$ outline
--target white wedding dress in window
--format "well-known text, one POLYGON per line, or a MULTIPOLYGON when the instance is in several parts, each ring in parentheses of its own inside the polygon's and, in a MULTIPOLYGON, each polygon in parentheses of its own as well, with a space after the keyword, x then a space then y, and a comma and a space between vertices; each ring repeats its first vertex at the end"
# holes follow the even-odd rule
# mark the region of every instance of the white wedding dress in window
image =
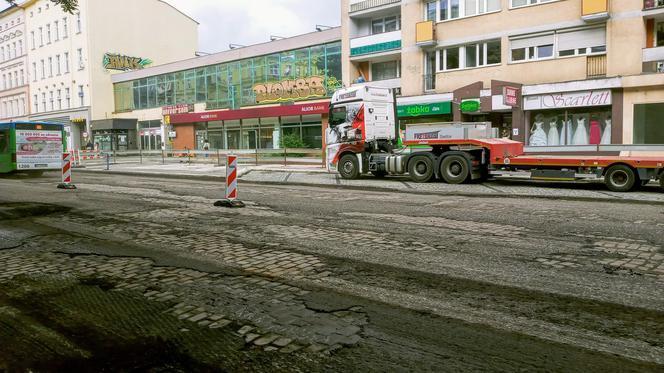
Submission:
POLYGON ((547 146, 548 142, 547 139, 547 135, 544 130, 542 122, 536 122, 533 128, 530 139, 530 146, 536 147, 537 146, 547 146))
POLYGON ((550 127, 548 135, 548 146, 556 146, 560 145, 560 135, 558 129, 558 124, 556 120, 554 120, 550 122, 550 127))
POLYGON ((585 118, 579 118, 577 121, 577 127, 572 140, 572 145, 589 145, 589 137, 588 132, 585 121, 585 118))
POLYGON ((601 140, 601 144, 603 145, 607 145, 611 144, 612 126, 612 120, 607 118, 605 122, 606 124, 601 140))

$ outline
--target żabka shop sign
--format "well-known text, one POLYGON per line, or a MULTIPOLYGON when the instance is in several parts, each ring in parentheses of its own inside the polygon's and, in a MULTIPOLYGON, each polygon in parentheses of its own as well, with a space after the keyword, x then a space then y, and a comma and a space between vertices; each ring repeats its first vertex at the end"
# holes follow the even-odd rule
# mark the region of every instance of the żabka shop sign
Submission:
POLYGON ((611 90, 599 90, 595 91, 591 91, 564 93, 543 95, 530 96, 524 97, 524 110, 560 109, 580 107, 603 106, 607 106, 612 104, 612 95, 611 90))

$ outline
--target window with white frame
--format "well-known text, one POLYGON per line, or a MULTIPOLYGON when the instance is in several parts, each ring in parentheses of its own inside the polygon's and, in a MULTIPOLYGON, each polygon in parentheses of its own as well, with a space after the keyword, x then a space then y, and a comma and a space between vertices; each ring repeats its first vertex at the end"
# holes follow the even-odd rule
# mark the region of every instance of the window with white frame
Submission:
POLYGON ((19 40, 18 45, 18 50, 19 56, 22 56, 23 54, 23 41, 21 40, 19 40))
POLYGON ((65 90, 66 108, 67 109, 68 109, 72 106, 71 105, 70 88, 66 88, 65 90))
POLYGON ((19 80, 18 71, 14 71, 14 87, 17 87, 19 84, 19 80))
POLYGON ((64 68, 65 74, 66 74, 70 72, 70 71, 69 52, 65 52, 64 55, 64 60, 65 70, 64 68))
POLYGON ((65 17, 62 19, 63 23, 63 39, 66 39, 68 36, 68 21, 66 17, 65 17))
POLYGON ((602 54, 606 52, 606 27, 600 27, 569 30, 557 32, 557 43, 558 56, 562 57, 571 56, 597 54, 602 54))
POLYGON ((77 29, 77 33, 81 33, 82 31, 82 24, 81 15, 79 11, 76 15, 77 29))
POLYGON ((400 30, 401 22, 400 16, 390 16, 372 20, 372 34, 378 34, 400 30))
POLYGON ((84 63, 83 52, 82 48, 80 48, 77 50, 78 56, 78 66, 79 70, 84 68, 84 63))
POLYGON ((44 39, 43 28, 41 27, 39 27, 40 41, 40 47, 43 47, 44 45, 44 39))
POLYGON ((33 51, 36 47, 36 43, 35 32, 33 31, 31 31, 31 35, 32 47, 33 51))
POLYGON ((61 75, 61 55, 57 54, 59 55, 56 55, 56 72, 58 76, 61 75))
POLYGON ((511 0, 510 4, 511 8, 516 8, 530 5, 534 5, 544 3, 555 1, 558 1, 556 0, 511 0))
POLYGON ((80 99, 80 105, 81 107, 85 106, 85 102, 84 87, 83 85, 79 85, 79 91, 78 95, 80 99))
POLYGON ((48 57, 49 71, 49 77, 53 77, 53 59, 52 57, 48 57))
POLYGON ((57 104, 58 110, 61 110, 62 108, 62 102, 61 89, 58 89, 57 92, 57 104))
POLYGON ((44 112, 47 111, 46 100, 46 94, 44 91, 42 94, 42 108, 44 112))
POLYGON ((36 62, 34 62, 32 63, 33 71, 33 82, 36 82, 37 80, 38 73, 37 72, 37 66, 36 62))
POLYGON ((55 20, 57 21, 54 21, 54 30, 55 34, 54 37, 55 41, 59 41, 60 38, 59 33, 59 21, 55 20))
POLYGON ((45 60, 42 59, 41 62, 41 66, 42 80, 46 78, 46 71, 45 64, 45 60))
POLYGON ((20 72, 20 83, 21 85, 25 85, 25 74, 24 69, 21 69, 20 72))
POLYGON ((36 93, 33 97, 34 111, 35 113, 39 112, 38 97, 38 96, 36 93))
POLYGON ((378 81, 383 80, 396 79, 400 77, 400 61, 387 61, 385 62, 371 63, 371 71, 372 81, 378 81))
POLYGON ((443 21, 467 17, 489 13, 501 10, 501 0, 439 0, 437 1, 427 3, 425 9, 426 14, 425 17, 426 20, 436 20, 443 21))
POLYGON ((52 40, 51 35, 51 25, 49 24, 46 25, 47 33, 47 44, 51 44, 52 40))
POLYGON ((55 106, 54 105, 54 92, 52 91, 49 92, 50 104, 50 109, 51 111, 54 110, 55 106))
POLYGON ((510 39, 510 58, 511 62, 518 62, 550 59, 554 57, 554 47, 555 37, 554 33, 547 33, 510 39))
POLYGON ((438 51, 439 71, 443 71, 499 65, 501 62, 501 44, 500 40, 493 40, 484 42, 474 43, 446 48, 438 51))

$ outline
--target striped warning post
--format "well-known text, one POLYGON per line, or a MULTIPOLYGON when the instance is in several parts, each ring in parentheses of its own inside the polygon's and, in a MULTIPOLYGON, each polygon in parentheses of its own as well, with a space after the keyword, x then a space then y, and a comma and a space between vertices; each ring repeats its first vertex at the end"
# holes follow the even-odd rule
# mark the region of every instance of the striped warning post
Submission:
POLYGON ((219 207, 240 208, 245 207, 244 203, 238 199, 238 157, 235 155, 228 155, 226 165, 226 200, 217 201, 214 205, 219 207))
POLYGON ((226 180, 226 198, 231 201, 238 199, 237 182, 237 165, 238 161, 237 156, 233 155, 227 155, 226 180))
POLYGON ((76 189, 76 186, 72 184, 72 153, 63 153, 62 164, 62 183, 58 185, 58 189, 76 189))

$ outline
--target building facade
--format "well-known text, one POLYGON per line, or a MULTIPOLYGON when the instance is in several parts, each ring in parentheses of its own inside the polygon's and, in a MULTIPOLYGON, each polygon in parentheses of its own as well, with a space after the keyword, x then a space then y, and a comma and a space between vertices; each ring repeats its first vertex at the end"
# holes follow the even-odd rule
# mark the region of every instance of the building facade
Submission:
POLYGON ((65 13, 60 7, 49 0, 30 0, 21 4, 26 20, 26 42, 25 47, 28 51, 28 70, 30 105, 30 119, 62 123, 68 133, 69 149, 78 149, 93 142, 104 148, 127 149, 136 148, 134 126, 112 120, 114 110, 113 97, 112 75, 129 70, 142 69, 149 65, 166 63, 194 56, 198 45, 197 22, 161 0, 117 0, 111 6, 106 2, 90 0, 79 0, 78 8, 74 14, 65 13))
POLYGON ((144 150, 177 149, 202 149, 207 139, 211 149, 277 149, 283 146, 322 148, 330 96, 341 84, 341 57, 340 28, 335 28, 261 44, 234 49, 223 52, 113 76, 115 99, 115 117, 134 120, 139 122, 138 142, 144 150))
POLYGON ((0 121, 6 121, 27 119, 29 101, 27 76, 28 72, 27 67, 26 34, 26 23, 24 10, 19 7, 11 6, 0 13, 0 80, 0 121))
POLYGON ((342 0, 342 39, 345 83, 381 85, 400 89, 400 117, 403 122, 435 120, 490 121, 503 136, 525 142, 529 151, 572 151, 599 144, 664 144, 664 46, 664 3, 656 0, 390 0, 342 0))

